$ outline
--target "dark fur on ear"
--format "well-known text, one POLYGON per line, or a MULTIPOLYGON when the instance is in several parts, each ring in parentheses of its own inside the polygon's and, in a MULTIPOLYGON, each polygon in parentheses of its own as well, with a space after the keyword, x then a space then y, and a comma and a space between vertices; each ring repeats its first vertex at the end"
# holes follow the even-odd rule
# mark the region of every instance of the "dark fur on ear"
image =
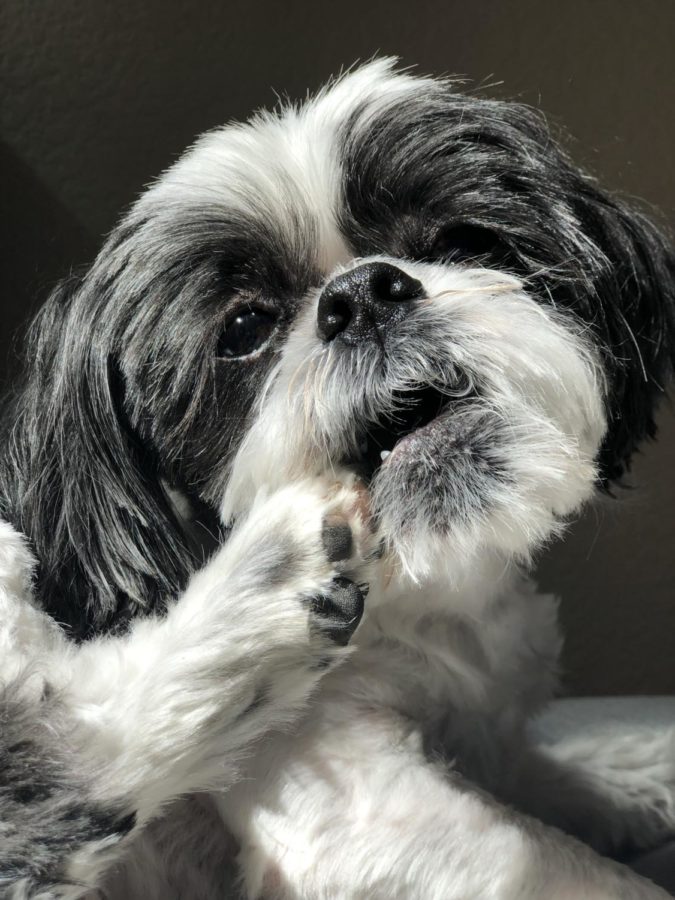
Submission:
POLYGON ((601 250, 604 258, 592 281, 592 288, 599 300, 597 321, 590 320, 601 339, 601 348, 606 350, 604 362, 608 375, 608 431, 600 452, 600 474, 605 486, 619 479, 629 467, 632 455, 641 442, 656 435, 655 410, 672 380, 675 367, 675 253, 666 238, 647 217, 597 190, 586 181, 579 190, 576 209, 584 228, 601 250))
POLYGON ((38 561, 37 596, 46 609, 79 639, 104 628, 121 627, 135 612, 159 609, 185 582, 192 557, 162 486, 154 459, 135 438, 123 410, 123 386, 105 307, 79 278, 71 277, 56 289, 32 325, 26 349, 26 380, 4 411, 0 476, 0 514, 29 537, 38 561))
MULTIPOLYGON (((252 236, 242 247, 238 235, 251 233, 246 224, 202 203, 156 205, 153 210, 132 210, 111 235, 86 275, 61 284, 37 317, 29 335, 25 360, 26 380, 3 416, 0 454, 0 514, 31 539, 38 563, 37 595, 49 611, 79 637, 124 625, 134 614, 163 608, 223 536, 208 491, 225 468, 267 370, 262 364, 234 370, 219 364, 217 347, 227 309, 223 267, 241 256, 250 261, 252 236), (187 495, 196 517, 190 524, 178 518, 167 484, 187 495)), ((275 245, 267 258, 280 257, 275 245)))

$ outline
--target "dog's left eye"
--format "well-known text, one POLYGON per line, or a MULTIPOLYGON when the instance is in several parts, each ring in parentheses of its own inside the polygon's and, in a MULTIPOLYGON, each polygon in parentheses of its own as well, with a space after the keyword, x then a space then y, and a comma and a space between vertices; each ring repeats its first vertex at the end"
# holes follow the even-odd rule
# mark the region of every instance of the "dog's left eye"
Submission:
POLYGON ((263 346, 270 337, 276 327, 276 317, 264 310, 252 307, 239 311, 225 326, 218 345, 218 356, 226 358, 236 358, 248 356, 263 346))

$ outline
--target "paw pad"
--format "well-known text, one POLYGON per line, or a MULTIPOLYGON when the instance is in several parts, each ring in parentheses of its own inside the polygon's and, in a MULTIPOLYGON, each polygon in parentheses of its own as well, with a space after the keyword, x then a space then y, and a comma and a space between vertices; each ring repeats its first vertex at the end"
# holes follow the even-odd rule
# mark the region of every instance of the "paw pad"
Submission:
POLYGON ((340 646, 345 646, 349 641, 360 621, 364 610, 364 600, 367 593, 367 585, 359 585, 343 576, 338 576, 333 579, 330 591, 312 598, 310 602, 310 607, 319 620, 321 631, 327 635, 332 641, 340 646))
POLYGON ((330 562, 338 562, 348 559, 353 553, 353 538, 351 526, 343 519, 338 516, 329 516, 324 519, 322 530, 322 542, 327 558, 330 562))

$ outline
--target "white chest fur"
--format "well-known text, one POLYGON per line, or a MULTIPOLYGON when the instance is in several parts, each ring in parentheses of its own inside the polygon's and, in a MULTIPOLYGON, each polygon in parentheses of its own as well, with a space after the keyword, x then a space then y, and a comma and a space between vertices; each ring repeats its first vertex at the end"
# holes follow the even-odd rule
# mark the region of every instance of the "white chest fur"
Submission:
POLYGON ((444 714, 527 715, 551 697, 561 642, 557 625, 557 601, 553 596, 538 594, 533 583, 518 571, 503 572, 497 581, 492 571, 469 579, 458 589, 447 585, 399 586, 376 592, 354 642, 354 655, 347 665, 334 673, 325 689, 342 691, 366 705, 391 707, 422 725, 444 714))

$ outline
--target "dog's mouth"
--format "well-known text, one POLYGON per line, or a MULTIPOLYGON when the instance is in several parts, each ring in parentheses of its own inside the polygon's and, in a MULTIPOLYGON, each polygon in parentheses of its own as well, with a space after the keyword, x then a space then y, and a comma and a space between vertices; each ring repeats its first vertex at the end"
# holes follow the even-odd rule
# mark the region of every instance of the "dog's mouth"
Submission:
POLYGON ((381 467, 386 464, 390 457, 404 445, 407 438, 424 428, 439 418, 446 410, 451 400, 449 394, 431 386, 397 392, 394 397, 397 412, 382 417, 375 423, 362 430, 358 437, 356 450, 344 460, 344 464, 358 473, 366 482, 370 482, 381 467))

